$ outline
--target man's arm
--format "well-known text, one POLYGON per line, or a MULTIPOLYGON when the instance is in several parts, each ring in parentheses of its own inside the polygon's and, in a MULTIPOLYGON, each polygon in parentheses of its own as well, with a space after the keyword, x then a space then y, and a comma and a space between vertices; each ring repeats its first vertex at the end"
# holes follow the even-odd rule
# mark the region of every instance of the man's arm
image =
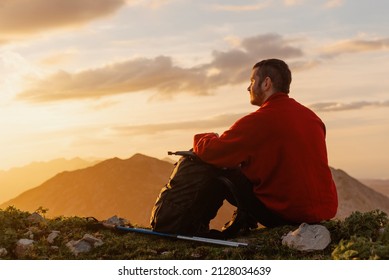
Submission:
POLYGON ((195 135, 194 140, 193 151, 204 161, 219 167, 225 167, 232 168, 237 167, 248 159, 250 152, 255 148, 253 145, 253 131, 255 131, 253 117, 251 114, 237 121, 231 128, 223 133, 220 137, 214 133, 204 133, 195 135))

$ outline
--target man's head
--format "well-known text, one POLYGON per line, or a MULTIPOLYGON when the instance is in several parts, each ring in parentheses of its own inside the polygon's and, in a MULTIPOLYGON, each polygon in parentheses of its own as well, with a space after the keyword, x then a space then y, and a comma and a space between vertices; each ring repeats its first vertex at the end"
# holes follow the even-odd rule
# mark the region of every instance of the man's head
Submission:
POLYGON ((251 83, 247 90, 250 92, 250 100, 251 104, 261 106, 273 93, 280 92, 287 94, 289 93, 289 89, 292 78, 291 77, 291 73, 288 66, 284 61, 277 59, 266 59, 268 60, 263 60, 255 64, 252 71, 251 79, 251 83))

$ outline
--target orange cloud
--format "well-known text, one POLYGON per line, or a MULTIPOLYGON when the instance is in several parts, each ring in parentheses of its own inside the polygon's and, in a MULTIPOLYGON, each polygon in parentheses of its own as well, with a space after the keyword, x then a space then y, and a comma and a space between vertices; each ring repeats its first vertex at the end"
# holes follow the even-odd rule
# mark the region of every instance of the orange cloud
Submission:
POLYGON ((76 73, 71 73, 63 71, 57 73, 42 80, 36 80, 32 82, 31 86, 19 94, 17 98, 33 102, 46 102, 70 99, 101 98, 99 97, 143 91, 152 91, 157 93, 152 98, 170 98, 175 95, 185 93, 196 95, 207 95, 217 88, 227 84, 238 84, 248 80, 252 65, 259 60, 270 57, 289 58, 298 58, 304 54, 301 50, 290 45, 282 36, 275 34, 267 34, 243 39, 240 46, 224 52, 218 51, 213 51, 213 58, 210 63, 186 68, 173 65, 172 58, 165 56, 160 56, 152 59, 146 58, 134 59, 76 73))
POLYGON ((5 40, 10 37, 13 38, 17 36, 35 33, 50 29, 68 27, 73 27, 82 25, 92 20, 109 15, 125 5, 125 0, 64 0, 13 0, 11 1, 2 1, 0 12, 0 41, 5 40))

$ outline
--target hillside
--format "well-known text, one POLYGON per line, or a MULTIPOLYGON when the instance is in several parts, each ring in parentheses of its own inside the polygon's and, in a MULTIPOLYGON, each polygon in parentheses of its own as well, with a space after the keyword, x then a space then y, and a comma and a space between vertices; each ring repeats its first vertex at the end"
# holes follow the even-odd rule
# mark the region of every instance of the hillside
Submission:
POLYGON ((338 211, 336 217, 341 218, 348 216, 354 211, 358 211, 363 212, 370 211, 375 209, 379 209, 389 214, 389 198, 382 194, 368 187, 349 175, 345 172, 343 170, 331 168, 332 175, 336 184, 338 193, 339 201, 339 206, 338 211))
MULTIPOLYGON (((60 173, 37 187, 26 192, 0 206, 3 209, 13 204, 16 208, 32 212, 41 207, 49 209, 47 217, 61 216, 78 216, 82 217, 91 216, 101 220, 116 215, 128 219, 131 223, 141 226, 149 226, 150 212, 161 189, 167 181, 174 166, 168 162, 136 153, 133 157, 124 160, 117 158, 107 160, 90 167, 74 171, 60 173)), ((339 202, 338 218, 343 218, 355 211, 360 211, 364 212, 376 209, 389 213, 389 198, 367 187, 340 169, 331 169, 338 190, 339 202)), ((230 205, 219 210, 218 217, 212 222, 212 227, 219 228, 230 219, 233 209, 230 205)))
POLYGON ((62 158, 44 162, 34 162, 24 166, 10 169, 6 171, 0 171, 0 203, 3 203, 15 197, 25 191, 33 187, 35 187, 41 184, 46 180, 63 171, 72 171, 90 166, 96 163, 96 161, 90 161, 79 158, 67 159, 62 158))
POLYGON ((373 189, 378 192, 379 192, 388 197, 389 197, 389 181, 387 178, 386 180, 382 179, 359 179, 359 181, 363 183, 365 185, 373 189))
POLYGON ((127 218, 137 223, 144 224, 148 223, 151 209, 157 195, 173 168, 172 164, 142 155, 137 154, 126 160, 115 158, 107 160, 90 167, 70 172, 62 172, 37 187, 26 192, 0 206, 0 208, 4 208, 8 205, 14 205, 18 208, 30 211, 34 211, 41 206, 49 209, 48 215, 52 217, 61 215, 68 216, 93 216, 101 220, 114 214, 127 218))

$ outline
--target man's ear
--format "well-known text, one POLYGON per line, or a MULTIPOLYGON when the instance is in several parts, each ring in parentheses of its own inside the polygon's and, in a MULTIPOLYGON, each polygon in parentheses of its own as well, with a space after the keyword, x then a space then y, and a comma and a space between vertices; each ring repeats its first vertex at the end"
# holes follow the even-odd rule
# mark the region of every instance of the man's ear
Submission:
POLYGON ((263 82, 262 85, 264 86, 264 90, 269 90, 272 86, 272 81, 270 77, 266 77, 263 82))

